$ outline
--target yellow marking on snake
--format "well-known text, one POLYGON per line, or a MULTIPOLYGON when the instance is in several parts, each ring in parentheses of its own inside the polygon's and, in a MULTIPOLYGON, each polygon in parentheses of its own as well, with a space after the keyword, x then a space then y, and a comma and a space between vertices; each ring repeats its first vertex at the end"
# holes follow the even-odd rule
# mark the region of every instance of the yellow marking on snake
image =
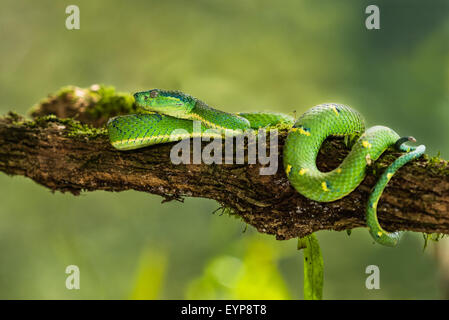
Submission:
POLYGON ((390 180, 392 178, 393 174, 392 173, 388 173, 387 175, 387 179, 390 180))
POLYGON ((187 134, 165 135, 151 136, 145 137, 141 137, 130 139, 125 139, 111 142, 112 145, 118 145, 131 142, 134 143, 142 143, 146 141, 148 141, 160 139, 174 139, 172 140, 180 139, 184 139, 196 137, 206 136, 216 138, 220 138, 223 136, 220 134, 216 134, 210 133, 206 134, 202 133, 193 133, 191 134, 187 134))
POLYGON ((309 170, 306 168, 301 168, 299 171, 299 175, 303 175, 309 170))
POLYGON ((324 180, 321 184, 322 189, 324 189, 322 190, 326 192, 330 191, 327 186, 326 182, 324 180))
POLYGON ((337 116, 339 116, 339 112, 338 111, 334 105, 331 105, 331 107, 334 112, 337 116))
POLYGON ((304 135, 309 136, 311 135, 310 132, 307 131, 302 128, 298 128, 299 132, 299 133, 304 135))
POLYGON ((376 234, 380 237, 380 235, 381 237, 383 233, 380 231, 376 234))
POLYGON ((342 169, 341 168, 337 168, 335 171, 338 173, 341 173, 342 171, 342 169))
POLYGON ((372 161, 371 160, 370 154, 367 154, 365 158, 367 165, 371 165, 372 161))
POLYGON ((375 209, 377 208, 377 202, 375 202, 372 204, 372 208, 375 209))
POLYGON ((364 140, 363 142, 362 140, 362 144, 364 148, 368 148, 368 149, 372 147, 371 143, 367 142, 369 141, 364 140))
POLYGON ((286 173, 288 177, 291 170, 292 166, 291 165, 287 165, 286 172, 286 173))

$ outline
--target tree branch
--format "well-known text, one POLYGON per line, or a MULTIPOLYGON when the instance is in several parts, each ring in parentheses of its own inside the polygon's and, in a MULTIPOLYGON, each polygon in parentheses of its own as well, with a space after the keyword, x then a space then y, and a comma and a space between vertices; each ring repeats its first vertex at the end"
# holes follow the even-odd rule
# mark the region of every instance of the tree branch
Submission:
MULTIPOLYGON (((201 197, 215 200, 261 232, 275 235, 278 240, 306 235, 322 229, 342 230, 365 226, 364 217, 368 194, 382 170, 399 155, 389 150, 371 167, 365 180, 356 190, 343 199, 330 203, 321 203, 309 200, 297 193, 289 184, 282 166, 282 148, 287 132, 280 130, 279 135, 279 167, 276 175, 259 175, 260 164, 227 165, 174 165, 170 160, 170 149, 173 144, 158 145, 138 150, 122 152, 116 150, 110 145, 104 126, 105 121, 112 115, 136 112, 130 95, 117 93, 111 88, 93 86, 89 89, 69 87, 41 102, 32 111, 33 120, 27 120, 13 113, 0 118, 0 170, 10 175, 23 175, 48 188, 77 195, 82 191, 104 190, 109 191, 137 190, 163 196, 167 200, 180 200, 184 197, 201 197)), ((405 166, 392 178, 378 205, 378 212, 381 223, 387 230, 409 230, 430 233, 449 233, 449 170, 447 161, 426 156, 405 166)), ((321 170, 329 170, 337 166, 348 152, 341 140, 329 140, 324 143, 317 162, 321 170)))

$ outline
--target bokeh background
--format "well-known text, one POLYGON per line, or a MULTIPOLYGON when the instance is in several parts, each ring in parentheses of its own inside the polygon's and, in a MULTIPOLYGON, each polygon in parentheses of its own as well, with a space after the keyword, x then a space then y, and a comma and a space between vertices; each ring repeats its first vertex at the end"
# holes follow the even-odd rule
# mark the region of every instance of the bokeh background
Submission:
MULTIPOLYGON (((226 111, 268 110, 299 114, 316 104, 332 101, 347 104, 363 112, 369 125, 384 124, 404 135, 411 134, 428 146, 428 154, 449 158, 449 4, 448 0, 342 1, 270 0, 116 1, 32 1, 2 0, 0 15, 0 115, 12 110, 24 114, 40 99, 66 85, 88 86, 97 83, 115 86, 120 91, 132 92, 153 88, 180 89, 226 111), (81 12, 81 29, 69 31, 65 27, 65 7, 72 4, 78 5, 81 12), (381 30, 365 29, 365 9, 370 3, 380 6, 381 30)), ((296 250, 296 241, 277 241, 271 236, 259 234, 240 220, 212 213, 219 205, 211 200, 197 199, 161 204, 161 197, 135 192, 110 193, 102 192, 85 193, 78 197, 52 192, 23 177, 10 177, 0 173, 0 298, 51 299, 116 299, 253 298, 302 299, 302 253, 296 250), (65 289, 65 267, 72 264, 78 265, 81 272, 81 290, 65 289)), ((433 254, 435 243, 423 252, 423 235, 408 233, 397 249, 375 246, 365 229, 357 229, 349 237, 343 232, 318 232, 325 263, 324 297, 328 299, 445 299, 437 262, 433 254), (365 268, 371 264, 379 265, 381 290, 367 290, 365 268)))

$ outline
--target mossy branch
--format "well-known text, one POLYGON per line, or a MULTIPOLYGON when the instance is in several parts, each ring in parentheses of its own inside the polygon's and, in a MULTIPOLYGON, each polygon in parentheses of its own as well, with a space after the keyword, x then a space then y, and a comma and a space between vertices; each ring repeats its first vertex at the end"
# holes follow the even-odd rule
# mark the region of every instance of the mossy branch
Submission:
MULTIPOLYGON (((136 190, 160 195, 167 200, 181 200, 185 197, 198 197, 214 199, 227 211, 237 215, 261 232, 275 235, 279 240, 306 235, 322 229, 342 230, 365 226, 364 215, 368 194, 381 172, 398 154, 389 150, 371 167, 365 180, 355 191, 343 199, 330 203, 319 203, 304 198, 291 187, 284 173, 280 158, 278 172, 274 175, 263 176, 259 174, 260 165, 204 165, 174 165, 170 160, 171 144, 159 145, 133 151, 119 152, 110 145, 104 125, 108 118, 114 115, 137 112, 132 97, 128 94, 118 93, 112 88, 93 86, 88 89, 67 87, 33 107, 30 121, 12 112, 0 119, 0 170, 10 175, 23 175, 52 190, 77 194, 83 191, 105 190, 110 191, 136 190)), ((392 178, 381 199, 378 208, 381 224, 388 230, 409 230, 430 233, 449 233, 449 169, 447 161, 426 156, 405 166, 392 178)), ((325 141, 317 163, 323 171, 337 166, 349 151, 341 140, 325 141)), ((281 157, 286 131, 281 129, 279 139, 281 157)))

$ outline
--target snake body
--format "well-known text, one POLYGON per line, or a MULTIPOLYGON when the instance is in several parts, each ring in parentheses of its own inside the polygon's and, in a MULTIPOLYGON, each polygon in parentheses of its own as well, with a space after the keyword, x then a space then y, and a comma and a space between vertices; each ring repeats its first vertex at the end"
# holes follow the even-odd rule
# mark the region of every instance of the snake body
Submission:
POLYGON ((114 117, 109 120, 107 126, 111 144, 119 150, 129 150, 194 137, 195 135, 221 137, 224 132, 238 135, 244 131, 270 127, 280 124, 291 126, 284 148, 283 161, 285 172, 292 186, 301 194, 309 199, 321 202, 330 202, 341 198, 352 192, 364 179, 368 165, 377 160, 387 148, 392 146, 405 153, 395 160, 380 177, 369 198, 366 213, 366 222, 373 239, 378 243, 389 246, 396 246, 402 232, 389 233, 380 226, 377 217, 376 207, 384 189, 395 172, 406 163, 421 156, 426 148, 422 145, 416 147, 409 146, 404 143, 415 139, 411 137, 401 137, 392 129, 382 126, 375 126, 365 130, 364 121, 359 113, 347 106, 339 104, 324 104, 313 107, 295 121, 292 117, 281 113, 264 113, 260 112, 231 114, 210 107, 200 100, 181 92, 154 89, 134 94, 136 103, 145 113, 114 117), (357 138, 350 152, 338 167, 328 172, 321 172, 316 165, 316 159, 322 143, 328 136, 343 136, 357 138), (200 121, 200 127, 194 130, 193 121, 200 121))

